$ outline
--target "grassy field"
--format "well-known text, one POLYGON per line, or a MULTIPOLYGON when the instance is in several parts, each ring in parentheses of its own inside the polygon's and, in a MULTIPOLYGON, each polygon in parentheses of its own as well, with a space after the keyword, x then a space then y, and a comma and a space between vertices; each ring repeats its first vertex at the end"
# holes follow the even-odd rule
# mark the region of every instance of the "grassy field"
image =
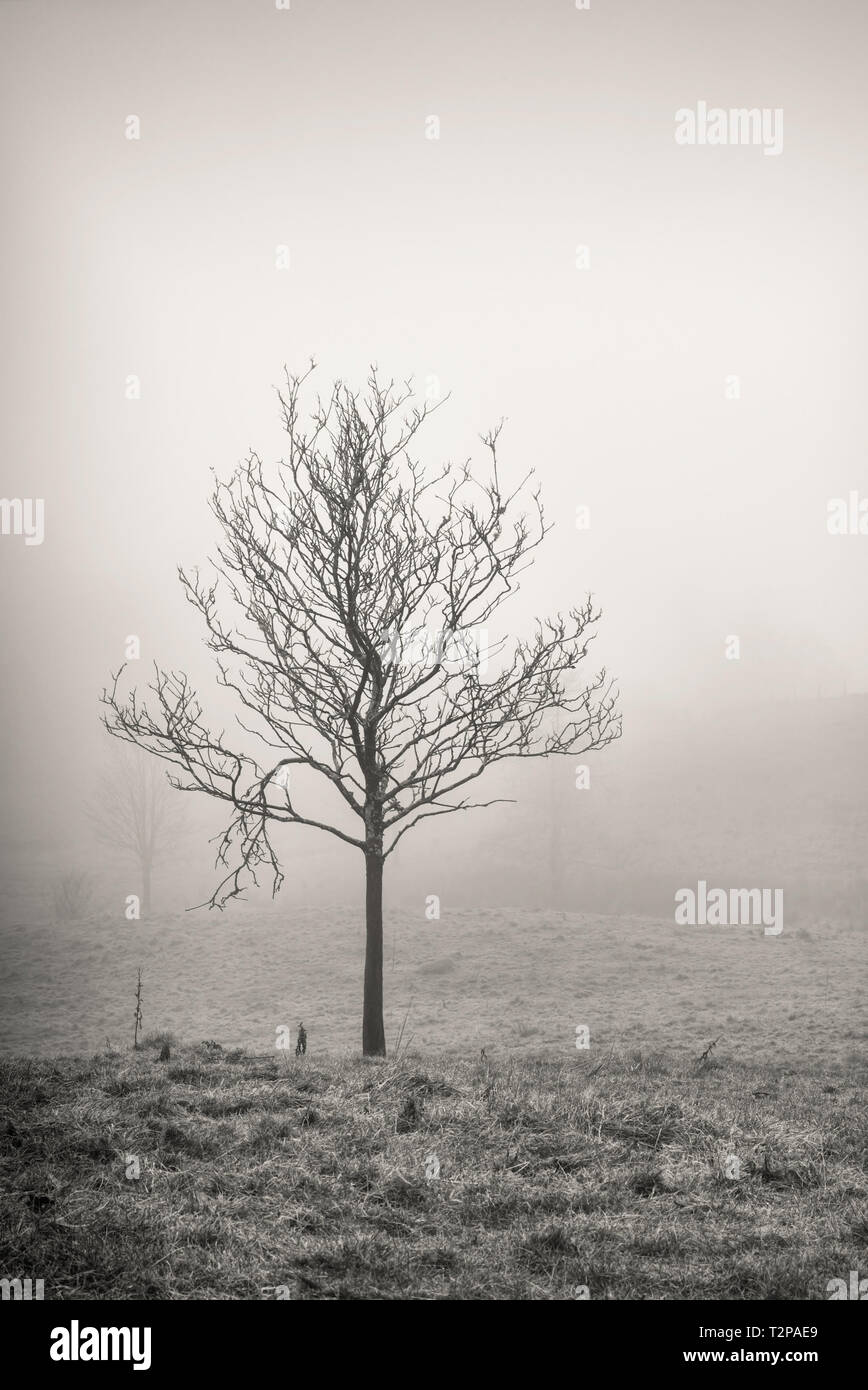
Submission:
MULTIPOLYGON (((426 921, 422 894, 417 905, 388 912, 385 936, 386 1033, 390 1050, 405 1020, 405 1042, 426 1055, 457 1047, 474 1054, 575 1056, 575 1025, 589 1027, 593 1052, 642 1048, 689 1058, 718 1036, 732 1059, 749 1063, 857 1062, 868 1055, 868 1017, 864 927, 813 919, 808 927, 786 925, 779 936, 764 936, 759 928, 686 928, 664 919, 489 908, 454 909, 444 900, 440 920, 426 921)), ((275 1050, 278 1029, 306 1021, 313 1054, 355 1052, 360 1047, 364 930, 360 908, 297 907, 237 904, 224 915, 184 914, 133 923, 96 919, 59 926, 6 926, 0 933, 0 1051, 48 1056, 82 1054, 131 1044, 136 969, 142 965, 145 1030, 171 1030, 184 1039, 218 1038, 225 1047, 241 1046, 261 1055, 275 1050)))
POLYGON ((174 1048, 169 1062, 159 1061, 160 1036, 135 1053, 107 1051, 88 1060, 4 1060, 0 1065, 3 1099, 0 1270, 7 1277, 44 1278, 46 1299, 647 1299, 825 1299, 827 1282, 868 1265, 865 1065, 828 1061, 802 1066, 739 1063, 717 1047, 704 1062, 645 1052, 580 1053, 561 1058, 404 1053, 386 1062, 225 1051, 216 1043, 174 1048))
POLYGON ((103 919, 3 931, 0 1045, 13 1055, 0 1062, 2 1178, 0 1276, 45 1279, 46 1298, 422 1298, 619 1299, 824 1299, 828 1281, 868 1267, 864 932, 853 923, 815 921, 767 938, 759 929, 684 929, 670 920, 525 910, 449 909, 429 923, 420 904, 388 913, 386 932, 386 1024, 390 1053, 403 1029, 401 1053, 382 1063, 358 1059, 363 935, 358 909, 245 907, 219 918, 191 914, 120 924, 103 919), (136 966, 143 966, 146 1047, 131 1051, 136 966), (303 1016, 311 1052, 299 1061, 275 1044, 303 1016), (159 1061, 165 1029, 188 1041, 159 1061), (576 1050, 576 1025, 590 1028, 590 1050, 576 1050))

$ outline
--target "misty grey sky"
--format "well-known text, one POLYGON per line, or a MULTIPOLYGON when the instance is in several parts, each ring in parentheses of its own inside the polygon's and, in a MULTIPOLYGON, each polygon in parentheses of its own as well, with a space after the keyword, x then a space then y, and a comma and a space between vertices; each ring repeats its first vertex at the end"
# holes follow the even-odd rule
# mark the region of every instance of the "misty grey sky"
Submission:
POLYGON ((505 415, 501 454, 508 478, 535 467, 553 531, 509 616, 521 634, 532 619, 594 591, 605 612, 595 655, 620 677, 626 716, 667 702, 694 715, 732 701, 868 689, 868 536, 829 536, 827 499, 868 490, 865 456, 866 8, 860 3, 593 0, 587 12, 564 0, 432 4, 297 0, 284 12, 266 0, 174 0, 164 3, 0 2, 5 186, 3 496, 45 498, 45 543, 0 536, 4 610, 3 828, 36 834, 89 794, 100 738, 95 697, 130 632, 142 638, 142 678, 151 659, 204 672, 199 627, 175 580, 175 565, 205 562, 215 535, 206 504, 212 468, 226 475, 251 446, 270 458, 282 450, 272 385, 315 354, 323 388, 336 375, 359 381, 368 363, 453 393, 419 444, 426 459, 483 457, 476 435, 505 415), (681 147, 674 141, 675 111, 698 103, 783 110, 783 153, 768 158, 758 147, 681 147), (741 661, 724 660, 726 635, 741 636, 741 661), (141 400, 124 398, 128 375, 141 378, 141 400), (727 376, 740 378, 741 399, 725 398, 727 376), (590 530, 575 529, 580 504, 590 506, 590 530), (129 115, 140 119, 141 139, 124 137, 129 115), (289 247, 290 269, 276 269, 277 247, 289 247), (425 138, 429 116, 440 119, 440 139, 425 138), (578 245, 589 247, 589 269, 576 269, 578 245))

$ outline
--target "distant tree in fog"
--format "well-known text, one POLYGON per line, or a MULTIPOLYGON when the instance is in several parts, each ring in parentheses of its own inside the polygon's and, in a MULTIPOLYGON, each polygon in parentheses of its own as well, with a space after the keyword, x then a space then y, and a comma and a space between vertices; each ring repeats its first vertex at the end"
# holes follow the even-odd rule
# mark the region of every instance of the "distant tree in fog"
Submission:
POLYGON ((157 669, 147 697, 119 694, 120 670, 103 694, 108 732, 176 765, 172 785, 221 799, 233 812, 219 843, 217 861, 227 870, 209 902, 220 907, 268 868, 275 894, 284 879, 269 828, 276 823, 315 827, 362 851, 366 876, 366 934, 362 1042, 365 1055, 384 1055, 382 898, 384 863, 408 830, 430 817, 492 804, 470 800, 466 789, 491 766, 505 759, 581 753, 608 744, 621 733, 616 694, 603 669, 567 694, 566 680, 586 655, 599 614, 589 599, 566 614, 537 622, 533 634, 511 645, 487 632, 548 530, 537 491, 528 491, 529 475, 510 492, 502 487, 497 458, 498 429, 482 437, 489 461, 484 480, 472 477, 467 464, 428 472, 407 452, 433 407, 411 405, 412 389, 381 384, 374 369, 362 393, 336 382, 326 403, 317 398, 306 429, 300 415, 300 392, 308 375, 289 376, 279 395, 288 456, 269 471, 254 452, 212 494, 211 507, 223 530, 212 582, 179 572, 185 594, 204 619, 222 685, 238 697, 243 748, 212 730, 185 673, 157 669), (309 773, 333 793, 336 814, 327 820, 300 808, 309 773))
POLYGON ((135 863, 139 879, 142 915, 149 916, 151 909, 152 871, 176 838, 184 823, 183 807, 165 772, 159 764, 136 748, 118 749, 112 762, 101 775, 95 797, 85 806, 85 813, 101 843, 135 863))
POLYGON ((81 871, 70 871, 60 875, 52 887, 53 912, 55 921, 61 923, 79 920, 89 914, 93 906, 93 883, 90 875, 81 871))

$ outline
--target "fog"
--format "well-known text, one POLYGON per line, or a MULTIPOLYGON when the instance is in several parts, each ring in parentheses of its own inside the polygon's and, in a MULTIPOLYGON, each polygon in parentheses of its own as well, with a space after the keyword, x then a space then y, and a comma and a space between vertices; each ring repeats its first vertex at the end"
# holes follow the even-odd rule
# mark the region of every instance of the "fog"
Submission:
MULTIPOLYGON (((587 666, 606 665, 622 691, 624 739, 592 760, 590 789, 575 789, 575 762, 498 768, 490 791, 517 803, 408 835, 394 860, 394 894, 418 898, 437 890, 480 903, 519 900, 607 910, 656 910, 716 857, 728 872, 757 859, 791 873, 820 833, 855 835, 842 872, 858 876, 867 674, 865 536, 828 533, 828 501, 867 489, 863 420, 866 189, 862 156, 839 133, 865 128, 864 7, 854 3, 592 5, 507 4, 294 3, 289 11, 226 0, 142 5, 1 6, 7 251, 0 267, 7 344, 3 378, 4 495, 45 499, 44 543, 2 535, 4 693, 2 843, 13 917, 47 877, 74 864, 123 886, 125 870, 98 853, 81 813, 112 750, 99 724, 99 693, 133 633, 142 643, 129 683, 144 685, 153 661, 188 671, 208 709, 221 711, 198 620, 178 586, 175 567, 205 565, 217 539, 207 495, 251 448, 274 460, 283 448, 274 385, 315 355, 321 391, 337 376, 361 385, 370 362, 429 397, 450 395, 420 436, 418 454, 433 466, 447 458, 485 463, 478 435, 504 417, 501 462, 508 481, 534 468, 552 530, 501 622, 508 640, 591 591, 604 612, 587 666), (699 101, 784 110, 783 149, 680 147, 673 138, 674 113, 699 101)), ((290 899, 356 901, 362 880, 358 854, 306 831, 282 836, 290 899)), ((219 807, 191 806, 189 831, 154 892, 168 908, 200 902, 214 886, 206 837, 220 829, 219 807)))

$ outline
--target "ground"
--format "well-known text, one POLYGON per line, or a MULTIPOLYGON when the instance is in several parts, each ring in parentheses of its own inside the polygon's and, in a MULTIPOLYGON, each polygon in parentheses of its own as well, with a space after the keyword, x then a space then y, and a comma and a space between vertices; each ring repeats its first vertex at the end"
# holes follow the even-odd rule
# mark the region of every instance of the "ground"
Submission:
POLYGON ((786 925, 780 937, 756 929, 678 927, 670 920, 550 912, 449 909, 430 922, 420 904, 388 914, 386 932, 387 1061, 359 1058, 363 932, 359 910, 291 907, 278 901, 272 910, 240 907, 223 916, 188 914, 131 924, 101 920, 3 931, 2 1047, 0 1094, 3 1104, 0 1276, 45 1279, 46 1298, 490 1298, 557 1299, 826 1298, 828 1280, 868 1273, 864 931, 854 923, 786 925), (136 966, 142 965, 146 1046, 132 1050, 136 966), (294 1059, 295 1030, 302 1017, 309 1033, 308 1056, 294 1059), (173 1034, 170 1061, 158 1060, 167 1033, 173 1034), (588 1048, 576 1048, 577 1029, 587 1029, 588 1048))
MULTIPOLYGON (((418 904, 388 912, 385 935, 386 1037, 391 1051, 403 1026, 405 1043, 427 1054, 457 1045, 469 1057, 484 1046, 489 1054, 523 1057, 532 1052, 567 1058, 575 1052, 576 1025, 590 1028, 591 1051, 646 1049, 694 1057, 717 1036, 726 1055, 740 1062, 809 1064, 864 1059, 868 1037, 864 926, 813 920, 801 927, 786 919, 780 936, 764 936, 761 928, 679 927, 672 920, 524 910, 456 909, 443 899, 440 920, 428 921, 421 896, 418 904)), ((299 1019, 307 1025, 310 1054, 355 1054, 360 1047, 364 932, 362 907, 300 907, 280 898, 273 906, 235 904, 224 913, 183 913, 140 922, 96 918, 63 926, 12 923, 0 929, 0 1052, 48 1055, 90 1054, 109 1045, 121 1051, 131 1045, 137 966, 143 968, 143 1011, 146 1030, 169 1029, 185 1040, 211 1038, 261 1054, 275 1051, 282 1027, 294 1036, 299 1019)))
POLYGON ((169 1062, 158 1061, 164 1037, 158 1033, 136 1052, 108 1051, 86 1059, 7 1059, 0 1064, 3 1099, 0 1268, 7 1277, 44 1278, 46 1299, 710 1299, 826 1299, 828 1281, 868 1267, 865 1065, 829 1061, 801 1066, 737 1062, 715 1048, 703 1062, 644 1052, 579 1052, 565 1058, 402 1053, 386 1062, 275 1052, 259 1057, 209 1043, 173 1048, 169 1062))

